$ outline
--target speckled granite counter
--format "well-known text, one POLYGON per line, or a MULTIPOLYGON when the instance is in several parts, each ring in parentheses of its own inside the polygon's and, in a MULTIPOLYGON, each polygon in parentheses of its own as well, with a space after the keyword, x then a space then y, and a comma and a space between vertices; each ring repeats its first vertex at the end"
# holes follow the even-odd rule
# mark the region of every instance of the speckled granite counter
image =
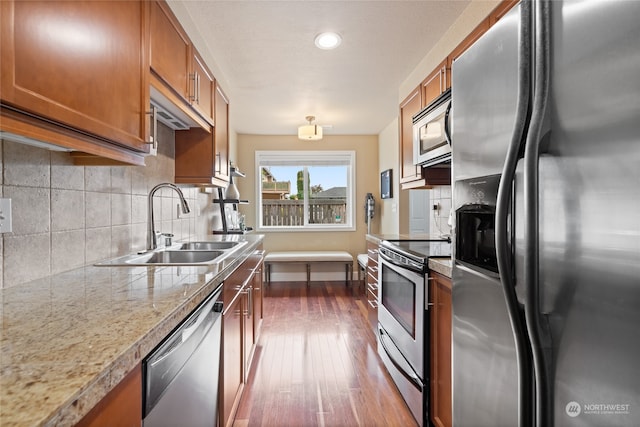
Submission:
MULTIPOLYGON (((246 240, 248 244, 220 264, 209 267, 99 267, 89 266, 3 290, 1 294, 0 314, 2 321, 0 328, 0 425, 4 427, 15 426, 33 426, 74 425, 139 363, 182 320, 229 276, 263 239, 262 235, 229 236, 235 240, 246 240)), ((206 240, 223 240, 226 236, 209 236, 206 240)))
POLYGON ((452 276, 452 262, 451 258, 430 258, 428 264, 429 270, 439 273, 449 278, 453 277, 452 276))

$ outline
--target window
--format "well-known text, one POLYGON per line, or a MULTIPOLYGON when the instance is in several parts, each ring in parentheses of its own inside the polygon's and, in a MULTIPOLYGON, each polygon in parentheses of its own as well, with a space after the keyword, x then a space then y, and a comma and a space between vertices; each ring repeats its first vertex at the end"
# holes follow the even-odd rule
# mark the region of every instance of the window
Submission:
POLYGON ((256 151, 257 185, 258 229, 268 231, 317 230, 321 231, 334 230, 354 230, 355 168, 355 151, 256 151))

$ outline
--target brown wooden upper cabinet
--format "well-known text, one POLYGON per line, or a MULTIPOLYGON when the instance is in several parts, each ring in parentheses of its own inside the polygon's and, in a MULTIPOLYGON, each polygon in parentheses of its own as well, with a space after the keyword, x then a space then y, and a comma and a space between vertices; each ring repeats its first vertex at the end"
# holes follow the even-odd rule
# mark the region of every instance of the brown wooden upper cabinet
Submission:
POLYGON ((449 88, 451 87, 451 80, 449 64, 448 60, 446 59, 425 78, 421 84, 421 92, 422 96, 421 101, 421 108, 425 107, 437 98, 449 88))
POLYGON ((119 162, 144 164, 144 155, 148 152, 149 124, 149 78, 147 56, 142 54, 147 46, 148 3, 144 1, 102 2, 1 1, 0 6, 0 47, 2 51, 1 78, 2 130, 119 162))
POLYGON ((420 85, 411 92, 400 105, 400 121, 399 125, 400 131, 400 146, 401 170, 400 181, 401 189, 429 188, 434 185, 445 185, 450 184, 450 174, 448 168, 423 168, 414 164, 413 153, 413 116, 421 110, 422 106, 422 97, 424 93, 424 86, 420 85))
POLYGON ((192 72, 189 77, 191 98, 190 98, 192 107, 209 122, 214 123, 214 103, 215 81, 213 75, 208 69, 199 53, 194 49, 192 53, 192 72))
POLYGON ((214 116, 212 99, 214 78, 168 5, 163 1, 152 2, 151 10, 150 39, 150 52, 151 84, 161 95, 175 105, 199 126, 205 129, 214 124, 214 116))
POLYGON ((228 128, 228 101, 221 88, 216 85, 214 99, 215 120, 216 126, 209 129, 195 128, 188 130, 175 131, 175 183, 225 186, 229 181, 229 164, 228 153, 229 149, 228 128))
POLYGON ((422 186, 421 167, 415 165, 413 159, 413 116, 421 110, 421 87, 417 87, 410 93, 400 105, 399 122, 400 156, 401 161, 400 166, 400 183, 403 189, 422 186))

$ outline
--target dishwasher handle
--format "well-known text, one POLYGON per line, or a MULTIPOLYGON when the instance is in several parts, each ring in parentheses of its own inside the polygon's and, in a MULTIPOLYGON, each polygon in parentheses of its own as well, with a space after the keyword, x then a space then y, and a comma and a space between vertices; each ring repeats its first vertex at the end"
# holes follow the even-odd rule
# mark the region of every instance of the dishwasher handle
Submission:
POLYGON ((197 349, 204 338, 216 322, 221 320, 222 314, 222 302, 219 301, 222 291, 220 290, 209 297, 184 321, 143 361, 143 366, 145 382, 145 414, 151 410, 161 396, 163 391, 188 361, 191 356, 197 349))
MULTIPOLYGON (((197 331, 202 332, 206 331, 213 322, 213 319, 210 319, 210 312, 213 311, 215 301, 209 301, 189 317, 188 320, 175 331, 167 342, 168 345, 160 347, 150 360, 151 367, 153 367, 160 363, 168 357, 180 350, 183 345, 188 342, 189 338, 197 331)), ((203 333, 196 334, 201 337, 203 333)))

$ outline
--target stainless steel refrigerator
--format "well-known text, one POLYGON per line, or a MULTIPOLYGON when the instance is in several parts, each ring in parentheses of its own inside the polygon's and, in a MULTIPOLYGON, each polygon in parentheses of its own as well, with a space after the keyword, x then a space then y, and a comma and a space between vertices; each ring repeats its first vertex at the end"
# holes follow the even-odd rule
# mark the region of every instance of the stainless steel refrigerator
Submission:
POLYGON ((640 1, 522 1, 452 64, 452 159, 454 220, 453 268, 453 366, 453 423, 454 427, 509 426, 640 426, 640 1))

